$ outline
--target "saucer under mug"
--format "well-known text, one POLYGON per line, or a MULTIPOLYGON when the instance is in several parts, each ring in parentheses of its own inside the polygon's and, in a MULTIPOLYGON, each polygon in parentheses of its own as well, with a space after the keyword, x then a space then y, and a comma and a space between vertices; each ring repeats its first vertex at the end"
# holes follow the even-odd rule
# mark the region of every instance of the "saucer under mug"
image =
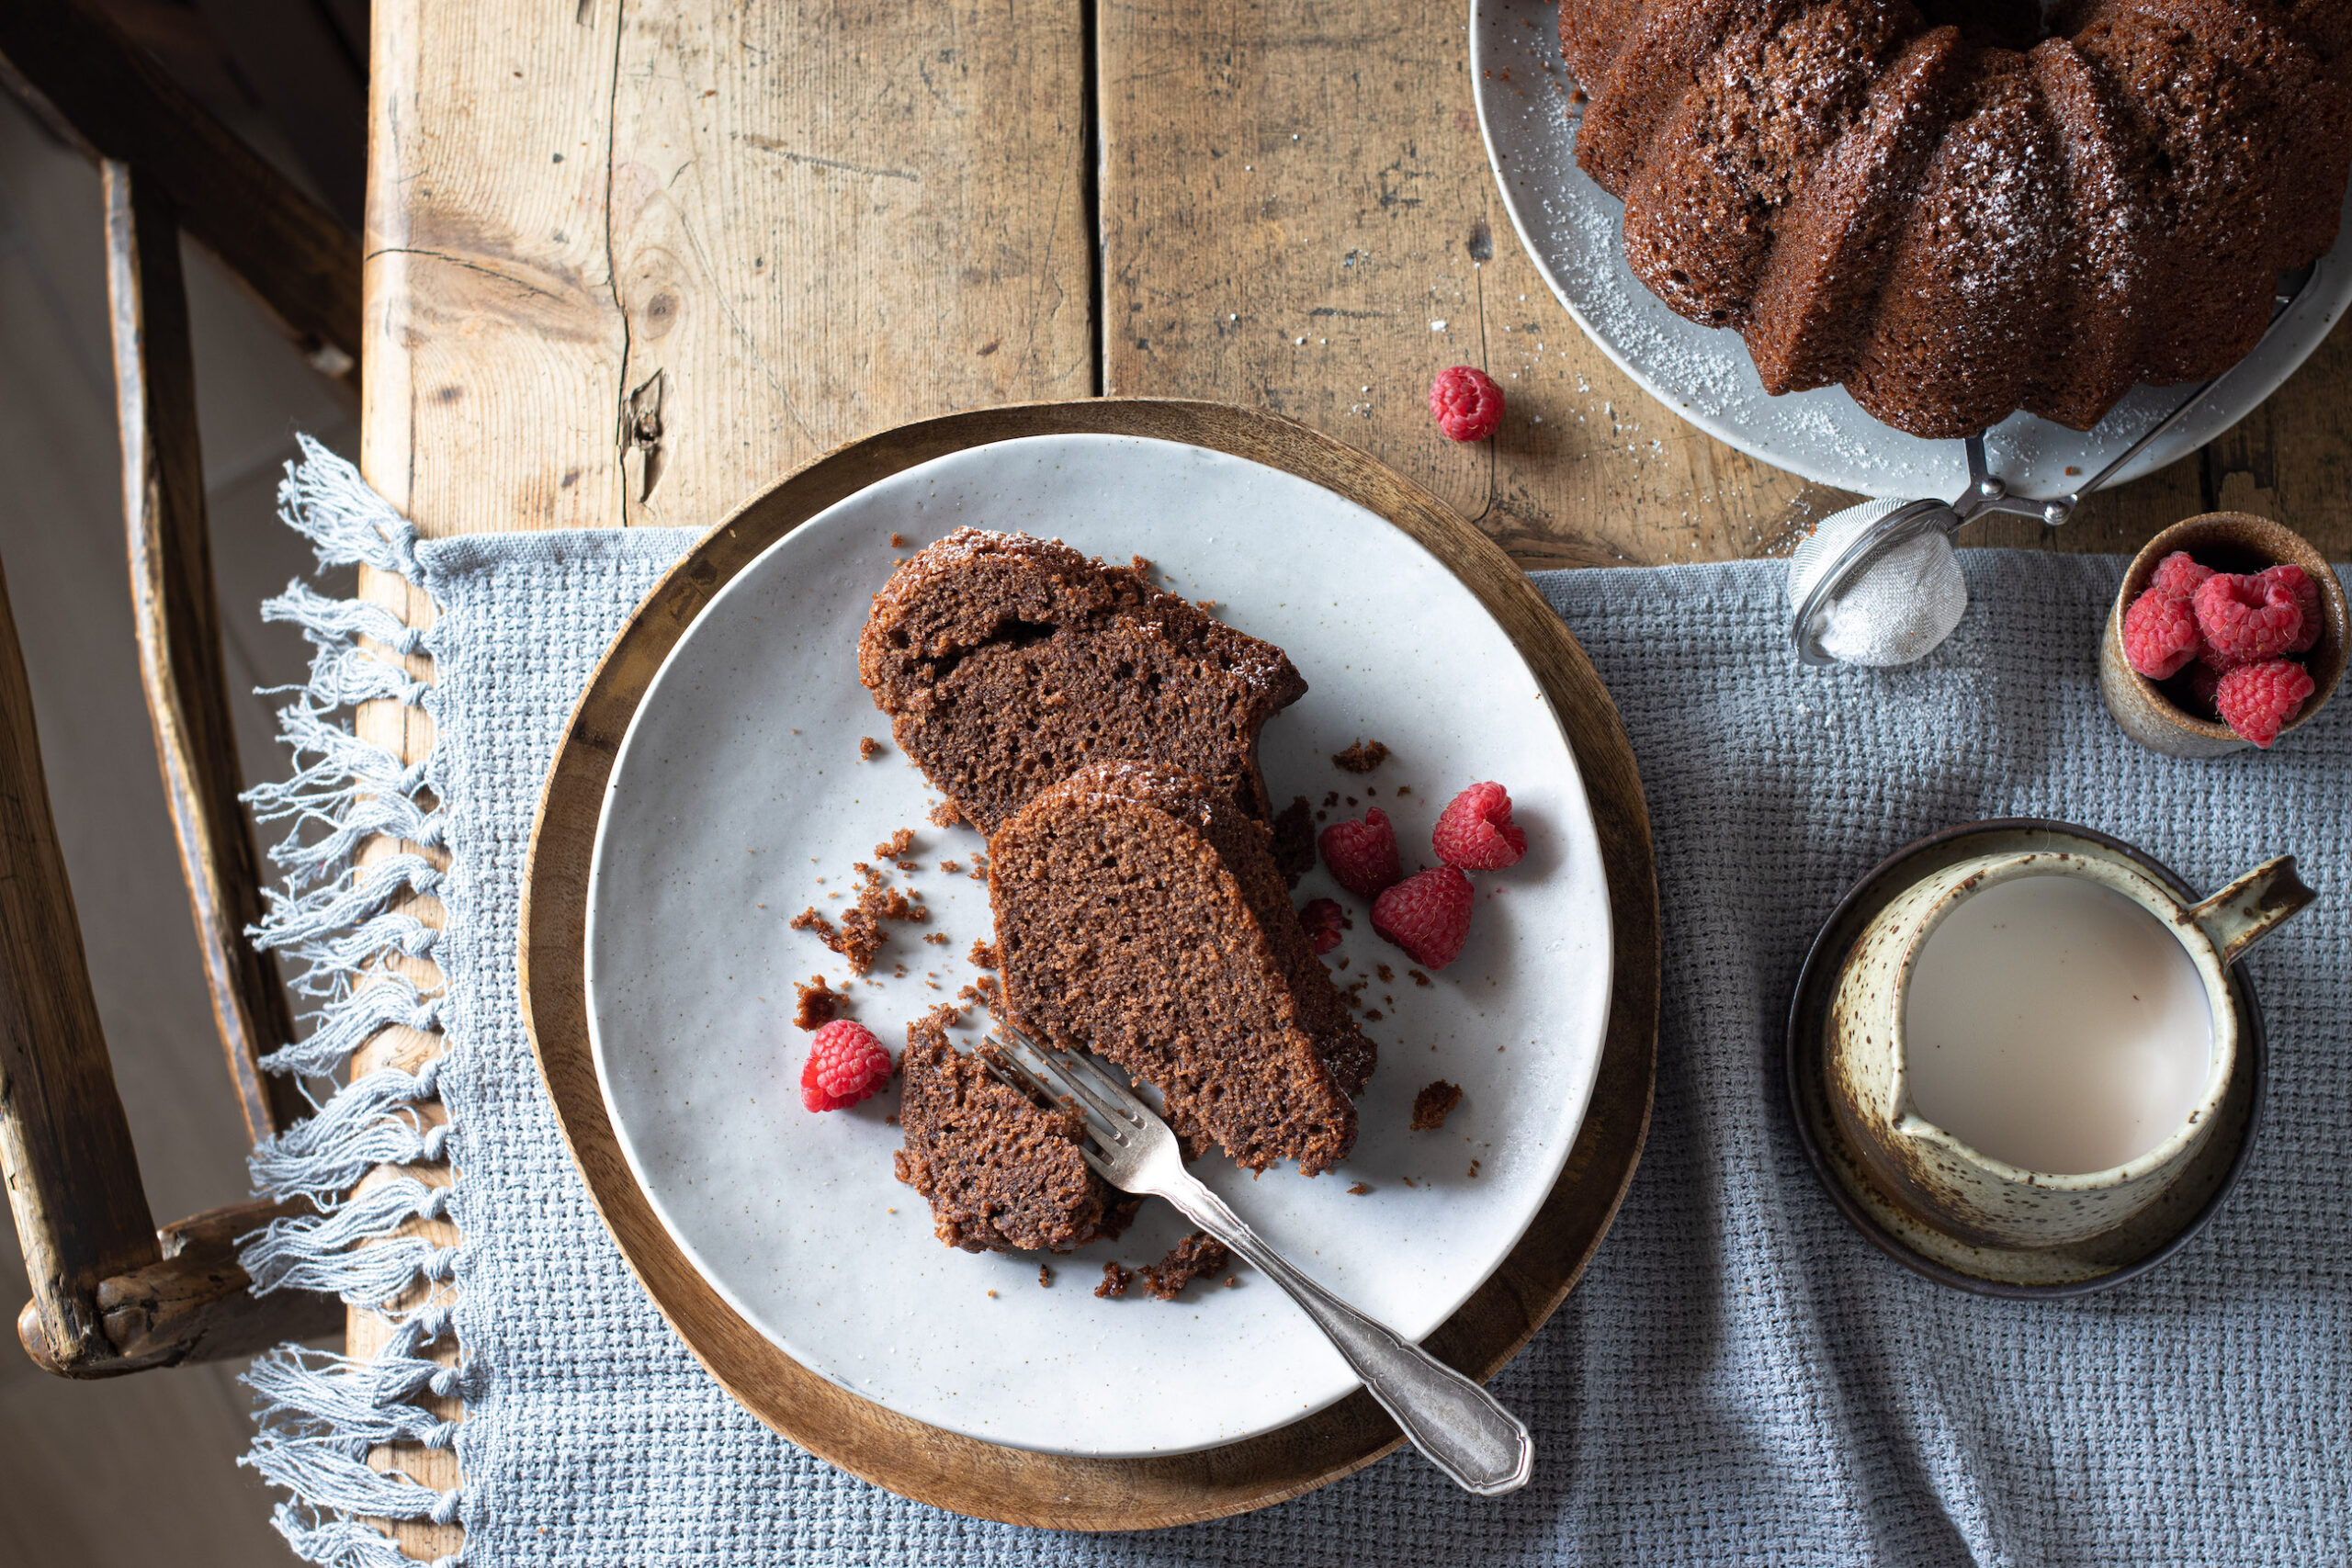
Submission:
POLYGON ((1854 1096, 1833 1082, 1837 996, 1858 949, 1875 930, 1884 941, 1890 908, 1924 886, 1947 886, 1970 865, 2026 857, 2080 857, 2146 883, 2152 897, 2186 909, 2199 904, 2199 895, 2154 858, 2104 833, 2069 824, 2030 818, 1980 822, 1949 829, 1899 850, 1861 880, 1834 910, 1809 953, 1792 1004, 1785 1053, 1786 1088, 1802 1143, 1833 1201, 1869 1239, 1898 1262, 1942 1283, 1979 1293, 2015 1297, 2069 1296, 2107 1288, 2160 1263, 2200 1227, 2234 1181, 2254 1142, 2267 1062, 2259 1012, 2243 964, 2228 963, 2222 1004, 2228 1011, 2233 1062, 2199 1113, 2195 1136, 2182 1138, 2160 1181, 2142 1184, 2120 1219, 2086 1235, 2064 1234, 2055 1244, 2015 1245, 1997 1228, 1951 1223, 1945 1216, 1947 1190, 1911 1191, 1855 1126, 1854 1096))

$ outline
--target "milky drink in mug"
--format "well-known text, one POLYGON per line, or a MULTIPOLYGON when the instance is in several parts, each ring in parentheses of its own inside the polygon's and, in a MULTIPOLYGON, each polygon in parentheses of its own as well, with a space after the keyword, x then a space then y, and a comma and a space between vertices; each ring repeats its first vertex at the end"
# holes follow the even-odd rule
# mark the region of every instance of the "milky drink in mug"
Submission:
POLYGON ((1842 1131, 1887 1193, 1929 1225, 1985 1247, 2050 1247, 2079 1242, 2117 1226, 2163 1194, 2201 1146, 2239 1064, 2238 1017, 2225 966, 2311 898, 2282 856, 2202 904, 2188 905, 2121 854, 2035 852, 1983 855, 1934 873, 1896 896, 1868 927, 1841 968, 1832 1003, 1827 1060, 1830 1097, 1842 1131))

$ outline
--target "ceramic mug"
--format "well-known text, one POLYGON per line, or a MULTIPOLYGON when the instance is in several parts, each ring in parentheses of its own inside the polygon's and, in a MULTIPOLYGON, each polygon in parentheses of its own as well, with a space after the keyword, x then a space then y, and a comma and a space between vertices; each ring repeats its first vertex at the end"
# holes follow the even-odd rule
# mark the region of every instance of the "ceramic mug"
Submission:
POLYGON ((2295 875, 2292 856, 2276 857, 2201 903, 2188 905, 2124 856, 2045 851, 1997 853, 1965 860, 1924 877, 1891 900, 1859 938, 1839 971, 1829 1010, 1826 1080, 1832 1110, 1849 1143, 1883 1192, 1927 1224, 1976 1245, 1996 1247, 2049 1247, 2080 1242, 2114 1228, 2154 1201, 2181 1175, 2211 1133, 2239 1062, 2239 1016, 2226 974, 2229 964, 2315 897, 2295 875), (1905 1060, 1905 1008, 1920 953, 1936 929, 1966 900, 2004 881, 2043 874, 2084 878, 2121 895, 2154 915, 2184 949, 2201 983, 2210 1022, 2211 1055, 2203 1090, 2188 1114, 2154 1148, 2120 1165, 2087 1174, 2031 1171, 1985 1155, 1923 1115, 1913 1099, 1905 1060))

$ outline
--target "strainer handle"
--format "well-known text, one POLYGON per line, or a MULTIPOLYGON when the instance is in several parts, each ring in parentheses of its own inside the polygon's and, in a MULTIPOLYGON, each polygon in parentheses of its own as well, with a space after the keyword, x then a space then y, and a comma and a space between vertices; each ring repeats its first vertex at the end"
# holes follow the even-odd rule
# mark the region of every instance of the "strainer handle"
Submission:
MULTIPOLYGON (((2219 375, 2199 383, 2165 419, 2134 439, 2091 479, 2064 496, 2046 501, 2009 494, 2006 481, 1991 473, 1983 434, 1965 438, 1971 481, 1967 491, 1951 506, 1963 523, 1983 512, 2001 512, 2035 518, 2052 527, 2066 522, 2084 497, 2095 491, 2153 443, 2181 423, 2210 391, 2251 358, 2250 353, 2219 375)), ((2266 337, 2312 280, 2323 263, 2314 263, 2281 276, 2266 337)))

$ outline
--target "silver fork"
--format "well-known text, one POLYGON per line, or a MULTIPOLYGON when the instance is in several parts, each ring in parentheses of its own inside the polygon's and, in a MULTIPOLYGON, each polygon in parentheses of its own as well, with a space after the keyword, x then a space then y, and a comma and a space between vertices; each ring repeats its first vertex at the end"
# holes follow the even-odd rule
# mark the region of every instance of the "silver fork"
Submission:
POLYGON ((991 1066, 1020 1088, 1081 1112, 1087 1135, 1079 1145, 1085 1158, 1107 1181, 1127 1192, 1162 1197, 1228 1248, 1281 1285, 1321 1328, 1376 1399, 1424 1456, 1463 1487, 1482 1496, 1504 1495, 1525 1484, 1532 1471, 1532 1447, 1526 1427, 1472 1379, 1441 1363, 1410 1341, 1354 1309, 1306 1277, 1248 1227, 1218 1196, 1185 1170, 1173 1133, 1128 1088, 1089 1059, 1041 1045, 1005 1027, 995 1035, 991 1066))

